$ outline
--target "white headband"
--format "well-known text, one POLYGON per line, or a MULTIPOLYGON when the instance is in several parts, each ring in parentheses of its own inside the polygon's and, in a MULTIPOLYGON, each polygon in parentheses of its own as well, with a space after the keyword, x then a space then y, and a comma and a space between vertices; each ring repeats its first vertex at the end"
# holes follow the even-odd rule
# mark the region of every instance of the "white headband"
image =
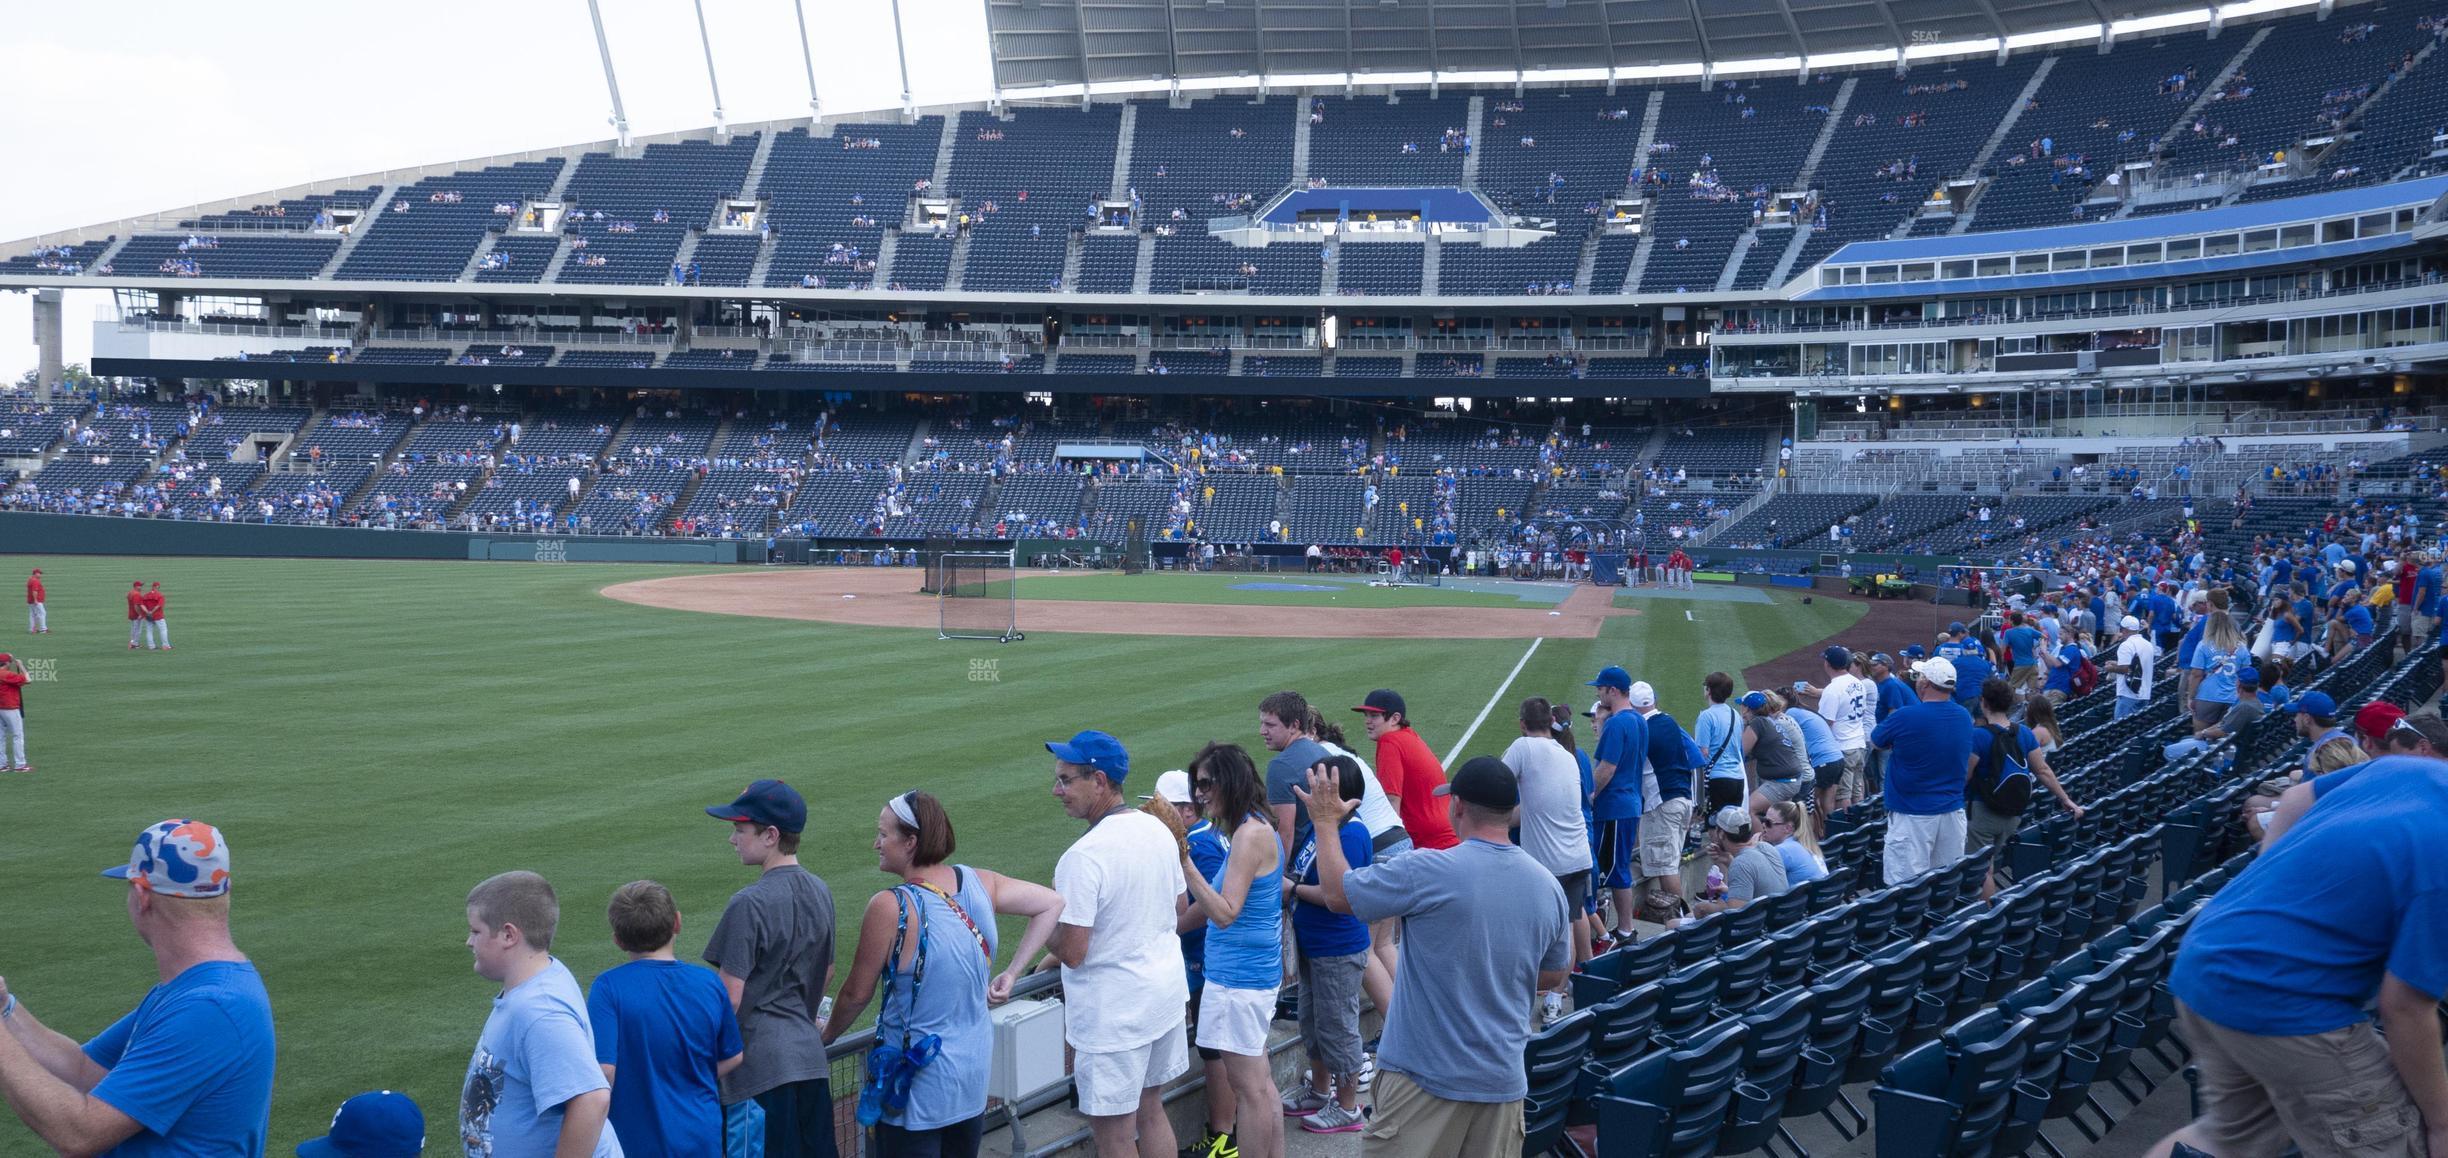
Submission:
POLYGON ((909 802, 910 793, 905 793, 889 799, 888 807, 901 822, 914 832, 920 830, 920 825, 909 802))

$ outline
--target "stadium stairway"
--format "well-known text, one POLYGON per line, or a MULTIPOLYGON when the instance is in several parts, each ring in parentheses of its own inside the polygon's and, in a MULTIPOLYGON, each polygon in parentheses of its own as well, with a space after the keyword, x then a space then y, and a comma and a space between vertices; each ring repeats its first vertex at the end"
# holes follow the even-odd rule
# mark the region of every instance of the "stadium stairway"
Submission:
MULTIPOLYGON (((2021 120, 2022 114, 2040 92, 2045 81, 2053 72, 2060 58, 2052 56, 2043 59, 2035 69, 2008 113, 1965 168, 1962 178, 1977 180, 1988 168, 2000 147, 2021 120)), ((1990 184, 1986 180, 1975 186, 1962 212, 1956 214, 1950 233, 1961 234, 1970 229, 1979 201, 1990 184)), ((1909 237, 1924 213, 1917 212, 1901 224, 1891 236, 1897 238, 1909 237)))
MULTIPOLYGON (((897 227, 884 230, 878 246, 876 259, 876 269, 872 283, 873 288, 889 286, 901 231, 897 227)), ((763 278, 756 279, 756 284, 763 284, 763 278)), ((761 262, 767 262, 771 258, 761 258, 761 262)))
POLYGON ((1468 145, 1462 165, 1461 180, 1465 187, 1476 188, 1482 153, 1485 101, 1484 95, 1474 94, 1469 98, 1467 126, 1466 130, 1468 145))
POLYGON ((943 287, 947 291, 956 291, 962 288, 968 260, 975 237, 975 229, 963 230, 952 247, 943 287))
MULTIPOLYGON (((325 266, 316 276, 323 279, 333 278, 342 265, 364 237, 371 232, 371 224, 382 219, 381 215, 386 212, 399 189, 399 185, 385 185, 373 202, 361 216, 356 227, 351 229, 325 266)), ((109 259, 107 255, 95 264, 104 264, 109 259)), ((490 249, 489 238, 484 249, 490 249)), ((462 280, 472 275, 463 273, 462 280)))
MULTIPOLYGON (((2202 85, 2198 93, 2158 138, 2156 152, 2164 152, 2195 120, 2263 42, 2272 34, 2272 26, 2263 24, 2209 81, 2202 85)), ((2117 217, 2128 217, 2134 205, 2130 201, 2118 209, 2117 217)))
POLYGON ((556 508, 553 513, 557 520, 580 509, 588 500, 607 472, 616 448, 624 445, 635 422, 636 413, 634 409, 625 413, 597 455, 579 493, 556 508))

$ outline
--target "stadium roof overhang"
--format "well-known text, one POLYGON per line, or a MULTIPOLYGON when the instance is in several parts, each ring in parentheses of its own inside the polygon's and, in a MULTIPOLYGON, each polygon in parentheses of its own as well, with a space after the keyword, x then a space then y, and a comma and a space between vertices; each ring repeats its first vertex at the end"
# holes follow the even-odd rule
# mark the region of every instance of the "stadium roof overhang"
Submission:
POLYGON ((985 0, 996 86, 1006 97, 1053 96, 1260 85, 1491 83, 1699 76, 1707 66, 1716 76, 1858 66, 2097 40, 2107 28, 2119 37, 2313 7, 2323 0, 2247 0, 2215 6, 2201 0, 985 0))

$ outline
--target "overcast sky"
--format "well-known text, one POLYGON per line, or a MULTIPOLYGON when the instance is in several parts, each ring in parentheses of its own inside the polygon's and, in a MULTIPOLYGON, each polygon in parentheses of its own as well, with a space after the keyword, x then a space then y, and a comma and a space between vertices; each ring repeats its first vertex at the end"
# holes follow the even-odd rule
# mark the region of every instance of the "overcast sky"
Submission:
MULTIPOLYGON (((247 0, 241 5, 168 5, 135 0, 9 6, 10 59, 0 78, 0 156, 22 159, 0 208, 0 241, 347 175, 608 139, 610 106, 584 0, 421 0, 410 6, 247 0)), ((600 0, 628 119, 635 135, 710 127, 713 107, 692 7, 686 0, 600 0)), ((734 124, 807 116, 807 83, 792 0, 703 0, 727 119, 734 124)), ((818 88, 828 114, 899 106, 890 0, 804 0, 818 88)), ((920 105, 984 100, 991 89, 982 0, 901 0, 913 94, 920 105)), ((12 381, 35 364, 28 293, 0 293, 0 380, 12 381)), ((71 292, 65 322, 69 361, 89 360, 91 323, 107 292, 71 292)))

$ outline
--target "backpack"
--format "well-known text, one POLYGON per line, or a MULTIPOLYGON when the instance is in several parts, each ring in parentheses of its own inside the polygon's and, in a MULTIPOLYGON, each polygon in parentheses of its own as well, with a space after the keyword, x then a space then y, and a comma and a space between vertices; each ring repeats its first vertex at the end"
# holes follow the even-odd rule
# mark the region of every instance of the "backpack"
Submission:
POLYGON ((2002 815, 2019 816, 2026 810, 2032 798, 2034 779, 2021 755, 2018 728, 1981 725, 1981 729, 1992 735, 1992 744, 1976 770, 1970 785, 1979 800, 1992 811, 2002 815))
POLYGON ((2071 687, 2075 697, 2088 695, 2097 688, 2102 674, 2090 655, 2084 653, 2070 678, 2071 687))

